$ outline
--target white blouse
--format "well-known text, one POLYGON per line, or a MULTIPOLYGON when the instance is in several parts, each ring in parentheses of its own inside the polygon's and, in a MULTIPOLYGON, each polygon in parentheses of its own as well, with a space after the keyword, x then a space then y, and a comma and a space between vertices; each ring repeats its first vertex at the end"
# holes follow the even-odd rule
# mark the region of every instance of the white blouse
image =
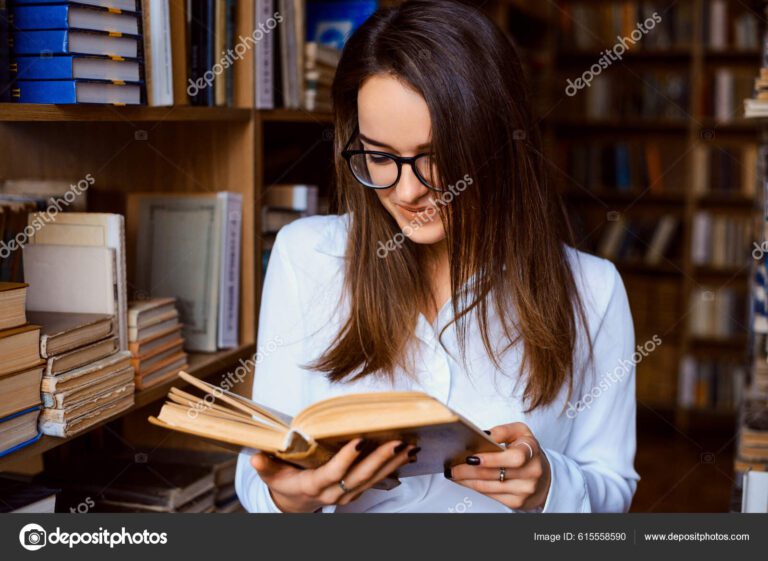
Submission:
MULTIPOLYGON (((593 367, 587 375, 576 378, 570 400, 564 386, 555 402, 526 414, 521 398, 524 384, 515 385, 521 356, 520 344, 501 356, 502 372, 496 370, 486 353, 475 323, 468 326, 467 369, 460 361, 454 325, 443 334, 444 349, 436 336, 453 315, 450 302, 440 310, 433 326, 420 314, 414 335, 418 339, 416 370, 408 375, 398 371, 394 384, 371 376, 352 383, 330 383, 323 374, 302 368, 322 354, 340 330, 346 308, 342 294, 348 216, 314 216, 298 220, 279 231, 270 259, 262 296, 253 393, 253 400, 291 415, 321 399, 352 392, 405 390, 421 391, 435 397, 482 428, 513 422, 527 423, 548 458, 551 468, 551 485, 543 512, 619 512, 628 510, 639 477, 633 466, 636 447, 634 333, 626 293, 619 275, 611 262, 568 248, 568 255, 586 311, 593 350, 593 367)), ((402 479, 402 484, 390 491, 368 490, 350 505, 325 507, 323 512, 515 512, 495 500, 435 474, 402 479)), ((235 488, 242 503, 249 512, 280 512, 245 453, 239 456, 235 488)), ((583 364, 587 355, 582 333, 575 364, 583 364)))

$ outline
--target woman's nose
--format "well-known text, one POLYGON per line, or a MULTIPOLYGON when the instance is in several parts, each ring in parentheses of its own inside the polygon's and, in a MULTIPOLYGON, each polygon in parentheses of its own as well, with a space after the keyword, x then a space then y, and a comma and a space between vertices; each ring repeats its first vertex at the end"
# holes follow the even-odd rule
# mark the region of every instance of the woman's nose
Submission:
POLYGON ((410 165, 403 165, 400 178, 396 186, 396 190, 399 200, 407 204, 415 204, 427 194, 429 190, 418 178, 410 165))

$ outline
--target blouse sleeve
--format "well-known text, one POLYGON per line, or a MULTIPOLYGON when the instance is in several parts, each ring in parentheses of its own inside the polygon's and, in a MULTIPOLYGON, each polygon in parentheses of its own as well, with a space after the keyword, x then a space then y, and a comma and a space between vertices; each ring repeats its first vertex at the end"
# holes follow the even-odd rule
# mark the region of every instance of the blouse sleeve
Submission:
MULTIPOLYGON (((291 237, 291 226, 281 229, 275 241, 267 269, 262 296, 256 354, 254 358, 255 368, 252 394, 255 402, 294 416, 302 407, 302 390, 307 373, 301 366, 304 332, 296 274, 285 251, 286 237, 291 237)), ((244 452, 239 455, 235 482, 237 494, 244 508, 250 512, 273 513, 281 512, 272 499, 269 490, 250 463, 250 455, 244 452)))
POLYGON ((551 468, 551 485, 542 512, 625 512, 629 508, 639 477, 633 466, 636 447, 636 428, 635 368, 645 352, 652 352, 661 342, 657 335, 636 352, 633 324, 625 288, 616 269, 611 265, 613 285, 606 308, 593 335, 593 367, 585 377, 580 395, 572 394, 565 414, 573 419, 572 434, 563 453, 544 448, 551 468))

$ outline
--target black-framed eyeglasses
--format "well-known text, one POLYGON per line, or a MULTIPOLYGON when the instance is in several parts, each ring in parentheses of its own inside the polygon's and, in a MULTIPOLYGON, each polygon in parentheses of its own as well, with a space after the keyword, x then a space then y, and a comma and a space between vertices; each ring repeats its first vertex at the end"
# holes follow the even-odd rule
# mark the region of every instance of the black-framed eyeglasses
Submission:
POLYGON ((387 152, 357 149, 349 149, 358 134, 356 130, 346 144, 341 154, 345 159, 352 174, 359 183, 366 187, 374 189, 388 189, 399 183, 403 164, 410 165, 419 181, 429 189, 442 192, 442 188, 436 186, 438 176, 433 154, 429 153, 421 153, 411 157, 402 157, 387 152))

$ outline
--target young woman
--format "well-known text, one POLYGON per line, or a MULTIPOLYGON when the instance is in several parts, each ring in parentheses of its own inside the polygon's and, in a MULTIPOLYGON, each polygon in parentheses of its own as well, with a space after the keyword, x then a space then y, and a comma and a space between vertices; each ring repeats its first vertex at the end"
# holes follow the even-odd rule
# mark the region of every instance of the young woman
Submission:
POLYGON ((633 467, 635 448, 634 335, 626 294, 620 277, 609 262, 578 252, 567 245, 567 220, 555 190, 545 177, 546 169, 518 57, 504 34, 476 9, 452 1, 412 0, 374 14, 347 42, 333 86, 337 178, 342 215, 301 219, 280 230, 271 255, 263 293, 253 394, 256 401, 291 414, 318 400, 345 393, 402 390, 425 391, 485 429, 506 448, 498 453, 470 454, 465 463, 441 474, 406 478, 391 491, 371 488, 406 462, 419 458, 417 445, 390 441, 359 460, 361 443, 355 439, 318 469, 300 470, 260 454, 239 457, 237 492, 246 509, 253 512, 579 512, 628 510, 639 477, 633 467))

